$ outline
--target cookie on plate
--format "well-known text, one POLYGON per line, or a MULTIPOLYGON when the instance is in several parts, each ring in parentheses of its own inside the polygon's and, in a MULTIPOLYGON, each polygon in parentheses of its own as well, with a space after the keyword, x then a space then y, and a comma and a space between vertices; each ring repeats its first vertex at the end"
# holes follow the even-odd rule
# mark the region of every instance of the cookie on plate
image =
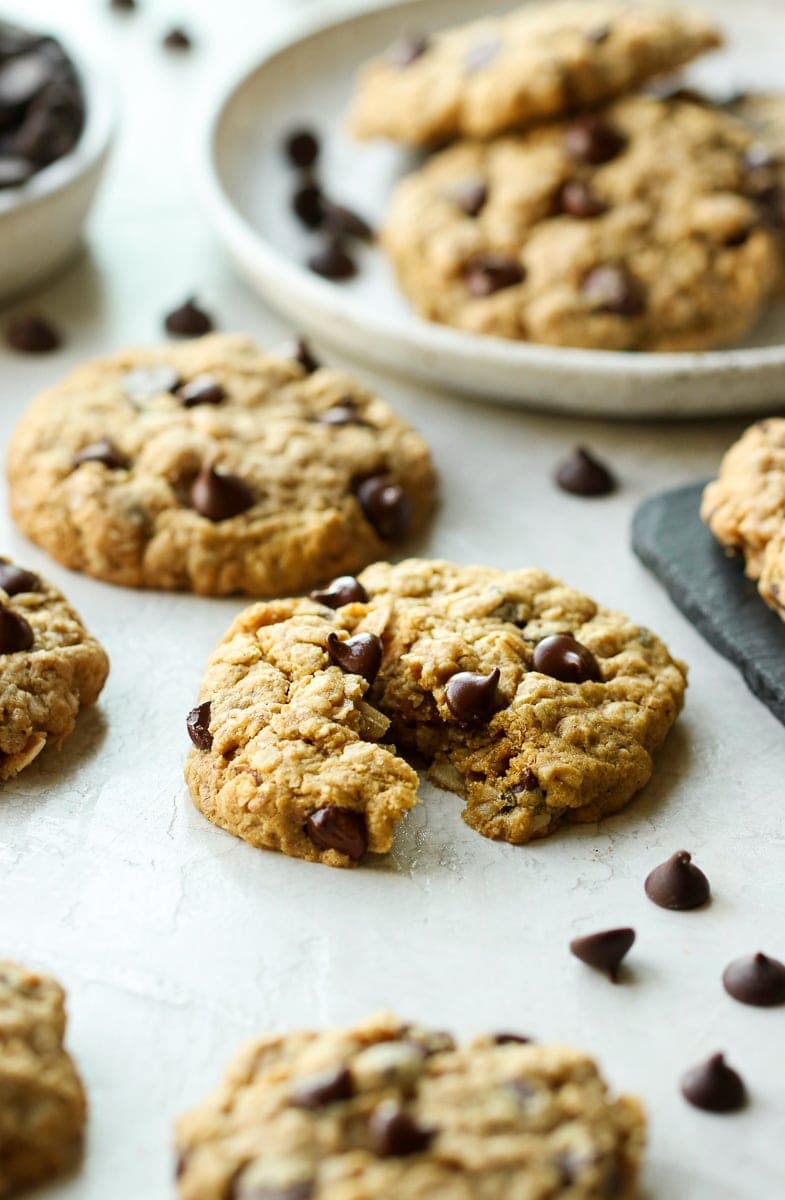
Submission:
POLYGON ((487 138, 531 122, 602 104, 660 73, 669 72, 722 42, 715 22, 697 11, 654 2, 631 5, 620 0, 560 0, 554 3, 531 4, 503 17, 489 17, 428 37, 405 37, 384 55, 368 64, 361 73, 350 115, 351 129, 358 138, 387 137, 415 147, 459 136, 487 138))
POLYGON ((486 1198, 518 1200, 525 1196, 570 1200, 634 1200, 646 1121, 636 1098, 611 1096, 593 1060, 582 1052, 563 1046, 526 1044, 512 1035, 492 1035, 458 1047, 447 1033, 429 1031, 382 1014, 352 1028, 321 1033, 303 1032, 258 1038, 239 1053, 219 1090, 179 1122, 176 1136, 179 1200, 405 1200, 486 1198))
POLYGON ((240 592, 261 596, 300 591, 338 572, 358 569, 422 526, 432 506, 435 482, 429 451, 422 439, 381 401, 344 372, 321 368, 301 349, 295 358, 263 354, 249 338, 216 335, 157 350, 128 352, 88 365, 34 402, 14 433, 8 457, 11 510, 19 528, 60 562, 101 579, 128 586, 186 590, 214 596, 240 592))
POLYGON ((371 566, 357 578, 341 578, 311 599, 256 604, 238 617, 212 655, 188 729, 194 745, 185 768, 193 800, 210 820, 253 844, 333 866, 353 866, 365 853, 389 850, 397 823, 417 801, 417 775, 394 750, 414 753, 428 764, 430 779, 464 798, 464 821, 487 837, 520 844, 549 834, 565 821, 592 821, 621 809, 650 778, 654 756, 682 706, 687 671, 652 633, 536 570, 504 571, 417 559, 371 566))
POLYGON ((38 575, 0 557, 0 779, 9 779, 31 763, 50 741, 59 746, 73 730, 80 707, 95 703, 106 681, 110 663, 104 650, 85 628, 79 616, 58 590, 38 575))
POLYGON ((72 1060, 63 1045, 66 1021, 63 990, 54 979, 8 962, 0 962, 0 1164, 0 1196, 11 1196, 75 1166, 80 1154, 87 1110, 84 1088, 72 1060))
POLYGON ((622 99, 606 110, 489 143, 459 142, 433 158, 397 185, 381 237, 402 286, 422 316, 468 331, 556 345, 617 350, 691 351, 731 344, 752 326, 773 291, 780 268, 780 245, 759 196, 747 156, 755 137, 745 125, 725 113, 700 104, 641 96, 622 99))

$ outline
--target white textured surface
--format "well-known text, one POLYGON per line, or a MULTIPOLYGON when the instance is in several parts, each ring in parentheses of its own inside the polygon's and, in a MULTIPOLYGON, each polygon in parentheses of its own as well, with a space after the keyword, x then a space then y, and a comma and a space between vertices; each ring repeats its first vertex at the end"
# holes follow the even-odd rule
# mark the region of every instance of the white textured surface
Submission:
MULTIPOLYGON (((48 752, 3 794, 0 804, 0 952, 55 971, 71 996, 71 1040, 93 1102, 89 1152, 82 1174, 51 1194, 63 1200, 161 1200, 172 1195, 169 1143, 172 1118, 210 1088, 239 1039, 263 1029, 349 1021, 381 1006, 464 1033, 509 1027, 575 1042, 597 1052, 614 1084, 641 1093, 651 1113, 652 1141, 646 1180, 650 1200, 779 1200, 785 1193, 785 1011, 748 1010, 725 997, 718 978, 728 959, 759 948, 785 958, 784 731, 679 615, 627 549, 633 506, 649 491, 709 474, 739 424, 617 426, 520 414, 376 380, 381 390, 424 430, 434 448, 443 479, 443 505, 422 551, 463 561, 540 565, 653 626, 692 667, 687 709, 661 758, 655 781, 625 815, 527 848, 491 845, 461 825, 456 799, 430 791, 407 822, 390 862, 345 874, 256 851, 207 825, 192 808, 180 776, 188 743, 183 726, 209 649, 242 604, 127 592, 68 574, 22 541, 3 515, 0 547, 62 585, 110 651, 113 670, 101 705, 83 718, 61 754, 48 752), (727 1118, 704 1116, 682 1102, 676 1081, 684 1066, 720 1047, 745 1074, 753 1100, 747 1113, 727 1118), (706 912, 669 915, 648 903, 641 888, 647 869, 681 846, 692 850, 712 881, 716 900, 706 912), (576 441, 588 441, 612 461, 623 479, 619 496, 591 503, 562 496, 549 483, 553 465, 576 441), (625 922, 638 930, 631 981, 615 989, 569 956, 566 942, 576 933, 625 922)), ((125 92, 124 134, 92 227, 91 254, 35 301, 69 332, 68 349, 47 360, 3 356, 2 440, 31 395, 86 355, 158 336, 160 314, 195 287, 227 328, 247 329, 272 344, 285 332, 230 275, 193 206, 184 162, 191 108, 216 64, 228 65, 277 13, 273 0, 191 0, 189 7, 151 0, 136 18, 110 17, 98 1, 17 0, 16 11, 67 30, 115 71, 125 92), (186 8, 203 48, 189 60, 158 52, 157 33, 186 8)))

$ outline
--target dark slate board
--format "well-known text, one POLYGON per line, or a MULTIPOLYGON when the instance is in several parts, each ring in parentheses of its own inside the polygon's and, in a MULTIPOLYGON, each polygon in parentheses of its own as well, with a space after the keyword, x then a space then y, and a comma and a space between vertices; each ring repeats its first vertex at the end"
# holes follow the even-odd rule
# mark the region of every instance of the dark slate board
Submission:
POLYGON ((633 551, 665 586, 672 600, 715 649, 738 666, 751 691, 785 724, 785 623, 762 602, 755 584, 744 576, 743 559, 727 556, 699 517, 700 500, 705 484, 696 484, 655 495, 642 503, 635 514, 632 531, 633 551))

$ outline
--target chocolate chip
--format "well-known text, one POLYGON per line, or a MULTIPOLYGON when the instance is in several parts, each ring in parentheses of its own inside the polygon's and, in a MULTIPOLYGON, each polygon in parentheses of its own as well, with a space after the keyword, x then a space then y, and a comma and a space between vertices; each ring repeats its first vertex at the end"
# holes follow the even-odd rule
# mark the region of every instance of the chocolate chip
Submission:
POLYGON ((324 221, 324 198, 320 187, 311 181, 297 188, 292 197, 291 204, 293 212, 300 222, 308 229, 318 229, 324 221))
POLYGON ((626 267, 614 265, 602 265, 595 268, 586 275, 582 284, 583 295, 593 308, 598 311, 629 318, 637 316, 645 311, 646 303, 642 285, 629 271, 626 267))
POLYGON ((587 30, 584 34, 585 39, 589 44, 596 45, 600 45, 607 41, 611 35, 612 31, 611 25, 607 23, 603 23, 587 30))
POLYGON ((373 240, 374 234, 372 227, 363 217, 348 207, 325 200, 323 206, 323 225, 327 232, 338 238, 346 238, 369 242, 373 240))
POLYGON ((383 648, 381 640, 377 635, 369 633, 361 633, 344 641, 340 640, 336 631, 331 631, 327 638, 327 649, 330 659, 345 672, 362 676, 369 683, 373 682, 381 666, 383 654, 383 648))
POLYGON ((591 219, 603 214, 608 211, 608 206, 594 194, 589 184, 582 180, 568 180, 561 188, 558 195, 557 208, 560 213, 579 219, 591 219))
POLYGON ((572 494, 582 496, 603 496, 612 493, 616 487, 616 480, 607 467, 584 448, 578 446, 570 456, 557 468, 555 479, 561 489, 572 494))
POLYGON ((357 272, 356 264, 340 240, 331 237, 326 239, 319 248, 308 257, 307 266, 312 272, 332 281, 343 281, 354 277, 357 272))
POLYGON ((0 588, 10 596, 38 591, 40 587, 40 580, 33 572, 19 567, 9 562, 0 562, 0 588))
POLYGON ((402 37, 391 46, 387 53, 388 61, 393 65, 400 68, 406 68, 423 56, 430 47, 430 39, 423 34, 410 33, 402 37))
POLYGON ((471 295, 478 298, 486 297, 506 288, 517 285, 525 279, 525 273, 520 264, 506 254, 491 252, 475 256, 464 267, 464 279, 468 290, 471 295))
POLYGON ((222 385, 213 377, 208 374, 197 375, 192 381, 178 388, 177 394, 186 409, 204 404, 213 405, 219 405, 226 397, 226 392, 222 385))
POLYGON ((77 452, 74 456, 73 461, 74 467, 93 462, 101 464, 111 470, 126 469, 129 465, 129 459, 121 453, 110 439, 102 438, 94 443, 90 444, 77 452))
POLYGON ((316 418, 317 423, 338 427, 348 425, 353 425, 370 427, 368 422, 360 416, 356 404, 352 398, 347 396, 339 403, 319 413, 316 418))
POLYGON ((180 51, 186 51, 191 49, 193 45, 192 37, 181 27, 175 27, 168 31, 163 40, 164 47, 168 49, 180 51))
POLYGON ((182 305, 168 314, 165 319, 166 332, 173 336, 187 338, 199 337, 210 332, 214 327, 212 319, 209 314, 199 307, 192 297, 182 305))
POLYGON ((530 1044, 532 1039, 526 1036, 508 1032, 502 1032, 491 1035, 494 1045, 521 1044, 530 1044))
POLYGON ((317 810, 308 817, 304 829, 311 841, 321 849, 328 850, 332 849, 356 861, 364 855, 367 849, 367 831, 363 813, 333 805, 329 805, 317 810))
POLYGON ((34 633, 29 623, 22 617, 7 609, 0 608, 0 654, 9 654, 30 649, 34 641, 34 633))
POLYGON ((379 1105, 370 1116, 369 1129, 372 1150, 378 1157, 407 1157, 422 1152, 427 1149, 434 1136, 434 1131, 424 1127, 394 1101, 386 1101, 379 1105))
POLYGON ((174 394, 181 384, 180 376, 173 368, 164 364, 159 364, 137 368, 126 373, 123 377, 122 382, 125 393, 131 400, 141 402, 169 393, 174 394))
POLYGON ((349 1069, 345 1067, 339 1067, 299 1081, 291 1094, 291 1103, 297 1107, 312 1110, 317 1110, 334 1103, 351 1099, 355 1094, 354 1080, 349 1069))
POLYGON ((489 720, 494 710, 501 670, 497 667, 491 670, 488 675, 469 672, 457 672, 447 682, 445 688, 445 699, 450 710, 457 720, 467 723, 489 720))
POLYGON ((480 213, 487 203, 489 193, 487 185, 481 180, 467 180, 454 187, 450 194, 457 206, 466 216, 474 218, 480 213))
POLYGON ((197 476, 191 488, 190 497, 191 507, 202 516, 214 522, 220 522, 238 515, 250 508, 254 502, 253 492, 245 481, 231 474, 218 471, 211 466, 207 466, 197 476))
POLYGON ((594 114, 587 114, 577 119, 565 133, 565 149, 572 159, 581 163, 591 165, 600 165, 615 159, 626 147, 626 138, 603 118, 594 114))
POLYGON ((602 674, 598 663, 591 651, 570 634, 555 634, 547 637, 538 642, 534 649, 532 663, 533 670, 549 676, 563 682, 580 684, 589 681, 602 682, 602 674))
POLYGON ((190 739, 196 748, 205 751, 211 749, 213 742, 213 736, 209 728, 211 717, 211 701, 208 700, 195 707, 188 713, 186 721, 187 729, 190 739))
POLYGON ((401 486, 393 481, 389 476, 373 476, 361 482, 356 491, 358 501, 366 517, 382 540, 392 541, 401 539, 408 532, 411 522, 411 505, 401 486))
POLYGON ((0 63, 0 107, 4 110, 24 110, 37 97, 52 80, 52 66, 46 54, 39 48, 34 46, 28 52, 19 54, 0 63))
POLYGON ((304 338, 295 338, 291 344, 282 350, 282 355, 291 359, 299 364, 308 375, 312 374, 321 367, 321 363, 314 357, 309 344, 304 338))
POLYGON ((620 964, 635 942, 635 931, 631 928, 623 927, 600 932, 573 939, 570 943, 570 950, 573 955, 588 965, 605 973, 612 982, 617 982, 620 964))
POLYGON ((302 128, 292 131, 286 138, 284 144, 285 154, 290 164, 295 168, 306 169, 312 167, 319 157, 320 145, 317 135, 309 129, 302 128))
POLYGON ((476 44, 467 51, 464 58, 465 70, 469 73, 474 73, 491 64, 497 57, 501 49, 501 42, 497 37, 476 44))
POLYGON ((6 328, 6 339, 9 346, 18 352, 32 354, 47 353, 58 349, 62 342, 61 335, 51 323, 42 317, 34 315, 27 315, 15 318, 6 328))
MULTIPOLYGON (((309 595, 311 599, 332 609, 337 609, 347 604, 354 603, 366 603, 369 597, 365 588, 355 577, 347 575, 338 577, 331 582, 325 589, 312 591, 309 595)), ((0 586, 2 581, 2 577, 0 573, 0 586)))
POLYGON ((785 1004, 785 963, 760 953, 739 958, 730 963, 723 973, 722 980, 726 992, 739 1002, 760 1007, 771 1007, 785 1004))
POLYGON ((690 1104, 703 1110, 718 1113, 728 1113, 742 1108, 746 1102, 746 1089, 742 1079, 736 1071, 727 1065, 722 1054, 716 1053, 705 1061, 688 1070, 683 1076, 681 1082, 681 1090, 684 1097, 690 1104))
POLYGON ((662 908, 678 911, 686 911, 705 905, 710 898, 710 886, 707 877, 691 860, 691 855, 683 850, 675 853, 665 862, 653 869, 645 879, 645 891, 650 900, 662 908))
POLYGON ((21 186, 31 178, 35 172, 35 166, 26 159, 19 157, 2 157, 0 161, 0 191, 21 186))
POLYGON ((129 12, 137 10, 137 4, 136 0, 110 0, 110 8, 116 11, 129 12))

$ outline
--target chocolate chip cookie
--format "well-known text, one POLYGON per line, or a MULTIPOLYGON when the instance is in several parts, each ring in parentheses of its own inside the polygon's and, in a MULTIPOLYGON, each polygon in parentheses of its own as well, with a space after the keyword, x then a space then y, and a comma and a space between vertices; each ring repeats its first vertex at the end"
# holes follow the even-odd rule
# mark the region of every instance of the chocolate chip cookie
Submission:
POLYGON ((356 570, 423 525, 432 506, 435 482, 429 452, 422 439, 365 388, 343 372, 320 367, 297 347, 290 357, 264 354, 245 337, 216 335, 157 350, 127 352, 85 367, 35 401, 14 433, 8 457, 11 509, 19 528, 57 559, 72 568, 117 584, 221 595, 240 592, 262 596, 300 591, 339 572, 356 570))
POLYGON ((382 1015, 349 1029, 320 1033, 306 1032, 258 1038, 239 1053, 219 1090, 179 1122, 177 1136, 179 1200, 419 1200, 437 1196, 446 1200, 520 1200, 524 1197, 579 1200, 634 1200, 646 1121, 636 1098, 611 1096, 593 1060, 578 1050, 556 1045, 531 1045, 511 1034, 492 1035, 458 1047, 448 1033, 434 1032, 382 1015))
POLYGON ((58 747, 73 730, 79 709, 96 701, 106 680, 110 663, 104 650, 85 628, 79 616, 58 590, 38 575, 0 557, 0 779, 9 779, 31 763, 51 740, 58 747))
POLYGON ((352 866, 366 853, 389 850, 397 823, 417 801, 417 776, 394 748, 425 761, 432 781, 464 798, 464 821, 485 836, 518 844, 549 834, 565 821, 594 821, 623 807, 651 776, 654 756, 682 706, 687 671, 652 633, 536 570, 506 571, 412 559, 394 566, 378 562, 356 578, 342 577, 308 599, 255 604, 239 616, 213 654, 187 728, 194 746, 185 771, 194 802, 210 820, 253 844, 333 866, 352 866))
POLYGON ((752 93, 737 99, 728 109, 750 127, 755 135, 755 140, 747 152, 749 186, 771 228, 777 234, 780 250, 780 277, 776 294, 779 299, 785 298, 785 93, 752 93))
POLYGON ((437 143, 456 136, 486 138, 547 118, 601 105, 662 72, 669 72, 722 42, 720 32, 710 18, 690 9, 645 2, 633 5, 617 0, 560 0, 554 3, 528 5, 506 16, 485 18, 432 36, 405 36, 383 56, 372 61, 361 73, 350 114, 350 129, 360 138, 385 137, 413 146, 437 143))
POLYGON ((398 184, 381 237, 402 287, 423 317, 473 332, 558 345, 619 350, 690 351, 730 344, 750 329, 773 291, 780 269, 781 248, 748 158, 756 139, 748 127, 728 114, 701 104, 642 96, 623 99, 605 110, 488 143, 458 142, 398 184))
POLYGON ((0 1157, 0 1196, 10 1196, 45 1181, 75 1165, 80 1153, 87 1110, 85 1091, 73 1062, 63 1045, 66 1021, 63 990, 53 978, 4 961, 0 965, 0 1157))

